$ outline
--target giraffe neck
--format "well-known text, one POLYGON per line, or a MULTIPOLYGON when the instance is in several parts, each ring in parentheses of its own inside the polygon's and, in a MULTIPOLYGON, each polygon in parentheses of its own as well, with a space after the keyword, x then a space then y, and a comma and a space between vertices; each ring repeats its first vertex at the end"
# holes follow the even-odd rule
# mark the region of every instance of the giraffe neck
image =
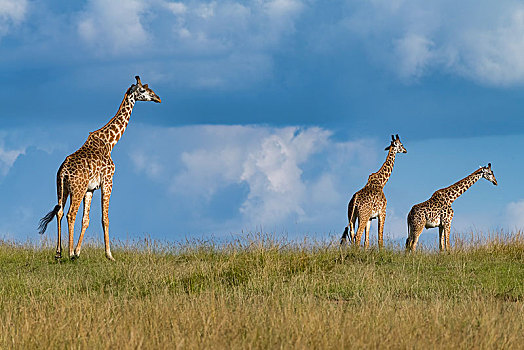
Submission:
POLYGON ((134 94, 128 90, 125 95, 115 116, 105 125, 101 128, 89 134, 104 141, 109 147, 111 151, 122 136, 129 122, 130 118, 135 102, 136 102, 134 94))
POLYGON ((381 187, 385 186, 391 175, 394 165, 396 153, 392 148, 390 148, 387 156, 385 161, 381 167, 378 171, 370 175, 368 179, 368 184, 372 183, 376 185, 380 185, 381 187))
POLYGON ((443 189, 442 191, 447 201, 451 204, 469 188, 482 177, 482 174, 476 171, 475 172, 460 180, 454 184, 450 186, 443 189))

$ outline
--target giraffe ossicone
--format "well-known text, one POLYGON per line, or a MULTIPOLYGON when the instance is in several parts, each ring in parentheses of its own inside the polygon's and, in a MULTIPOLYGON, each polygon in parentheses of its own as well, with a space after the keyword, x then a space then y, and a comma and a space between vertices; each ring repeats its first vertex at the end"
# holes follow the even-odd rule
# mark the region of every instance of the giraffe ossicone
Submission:
POLYGON ((491 162, 486 166, 481 166, 471 174, 455 183, 445 188, 435 191, 429 199, 412 207, 407 217, 408 235, 406 242, 406 250, 415 251, 419 237, 424 229, 439 227, 439 249, 449 251, 450 249, 450 230, 454 212, 451 206, 454 201, 460 196, 470 187, 482 177, 489 181, 494 185, 497 185, 497 181, 491 168, 491 162))
POLYGON ((136 84, 132 84, 127 90, 116 114, 110 121, 101 128, 90 133, 84 144, 75 152, 67 157, 58 170, 56 179, 58 203, 49 213, 40 220, 39 227, 39 233, 44 233, 50 221, 57 216, 57 243, 55 259, 60 259, 62 250, 61 243, 61 220, 64 214, 64 207, 69 196, 70 205, 67 217, 69 236, 69 258, 74 259, 80 255, 81 246, 84 234, 89 225, 89 213, 93 192, 97 189, 101 189, 102 195, 102 224, 104 233, 105 255, 110 260, 114 260, 110 250, 109 233, 109 222, 108 211, 113 182, 115 167, 111 157, 112 150, 123 134, 129 122, 134 105, 138 101, 152 101, 160 104, 161 100, 146 84, 142 85, 139 76, 135 76, 136 84), (82 227, 76 248, 73 251, 74 237, 74 227, 76 215, 83 199, 84 205, 82 227))
POLYGON ((365 236, 364 248, 369 248, 370 225, 372 220, 378 218, 378 242, 379 248, 383 248, 383 233, 386 216, 387 201, 383 191, 383 189, 390 177, 394 166, 396 153, 408 153, 400 140, 398 134, 395 136, 391 135, 391 142, 389 146, 384 149, 388 151, 386 159, 382 166, 377 172, 370 175, 366 184, 363 188, 354 194, 348 205, 348 219, 349 223, 342 236, 340 244, 343 245, 348 243, 348 238, 354 244, 359 245, 363 232, 365 236), (358 218, 358 228, 356 234, 354 228, 358 218))

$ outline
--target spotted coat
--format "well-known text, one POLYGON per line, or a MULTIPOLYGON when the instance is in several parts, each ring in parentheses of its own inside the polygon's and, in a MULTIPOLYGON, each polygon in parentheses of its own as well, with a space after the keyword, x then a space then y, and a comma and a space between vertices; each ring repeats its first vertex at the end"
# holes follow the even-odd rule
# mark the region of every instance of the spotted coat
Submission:
POLYGON ((383 232, 386 215, 387 200, 384 194, 383 189, 390 177, 394 166, 396 153, 407 153, 397 134, 396 137, 392 137, 391 145, 386 148, 388 152, 385 162, 377 172, 370 175, 366 184, 363 188, 354 194, 348 205, 348 217, 349 223, 344 232, 341 239, 341 245, 348 243, 348 237, 353 244, 359 244, 363 233, 365 234, 364 239, 364 244, 365 248, 369 247, 369 233, 371 220, 378 218, 378 241, 379 247, 383 247, 383 232), (358 228, 356 234, 354 228, 358 218, 358 228))
POLYGON ((439 227, 439 250, 450 250, 450 234, 451 224, 454 214, 451 204, 478 180, 483 177, 495 185, 498 185, 491 167, 491 162, 485 167, 481 167, 463 179, 448 187, 436 191, 429 199, 424 202, 414 205, 407 216, 408 232, 408 237, 406 241, 406 249, 415 251, 419 237, 424 229, 439 227))
POLYGON ((67 217, 69 236, 69 257, 73 259, 79 256, 84 233, 89 225, 89 214, 92 195, 95 190, 101 189, 102 195, 102 224, 104 233, 105 251, 107 259, 114 260, 110 250, 108 226, 109 226, 108 208, 112 189, 115 166, 111 157, 112 150, 123 134, 129 122, 134 105, 136 101, 152 101, 160 103, 160 99, 146 84, 142 85, 137 75, 137 84, 133 84, 126 92, 118 110, 114 117, 100 129, 90 133, 85 143, 74 153, 66 157, 57 173, 57 191, 58 203, 53 210, 40 221, 40 233, 44 232, 48 224, 56 214, 58 225, 58 237, 55 258, 61 259, 61 220, 63 216, 63 211, 68 197, 70 197, 70 205, 67 217), (82 222, 82 227, 76 248, 73 252, 74 236, 74 226, 76 215, 82 201, 84 201, 84 210, 82 222))

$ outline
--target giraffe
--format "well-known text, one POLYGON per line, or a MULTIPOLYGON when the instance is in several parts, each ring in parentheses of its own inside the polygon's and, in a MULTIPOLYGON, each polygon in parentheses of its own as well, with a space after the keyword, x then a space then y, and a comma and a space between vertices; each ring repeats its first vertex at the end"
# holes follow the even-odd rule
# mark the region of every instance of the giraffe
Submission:
POLYGON ((58 169, 56 181, 58 202, 54 209, 41 219, 39 225, 39 233, 43 235, 49 223, 55 216, 57 217, 58 235, 55 259, 61 259, 61 220, 64 214, 64 208, 68 195, 70 199, 70 205, 67 217, 69 236, 69 258, 74 259, 79 257, 84 234, 89 225, 89 213, 93 192, 97 189, 101 189, 102 223, 104 235, 105 253, 107 259, 114 261, 110 248, 109 239, 109 222, 108 211, 115 167, 111 157, 112 150, 123 134, 129 122, 133 107, 136 101, 152 101, 160 104, 161 100, 146 84, 142 85, 139 76, 135 76, 137 83, 130 86, 127 90, 116 114, 110 121, 101 128, 90 133, 85 143, 75 152, 67 157, 58 169), (74 236, 74 227, 76 216, 83 199, 83 213, 82 226, 77 245, 73 252, 74 236))
POLYGON ((448 187, 438 190, 427 200, 412 207, 407 217, 408 233, 408 237, 406 241, 406 250, 415 250, 420 235, 424 229, 439 227, 439 249, 449 251, 450 249, 450 230, 454 212, 451 206, 454 201, 460 196, 470 187, 481 178, 485 178, 493 184, 498 185, 491 167, 491 163, 484 167, 481 167, 463 179, 448 187))
POLYGON ((379 248, 383 248, 383 231, 385 222, 387 201, 383 191, 383 189, 391 175, 394 165, 396 153, 407 153, 397 134, 394 138, 392 134, 391 144, 384 149, 389 151, 385 161, 377 172, 370 175, 366 184, 363 188, 354 194, 348 205, 348 215, 349 223, 342 236, 340 244, 343 245, 347 243, 348 233, 349 230, 350 241, 354 244, 359 244, 364 230, 365 230, 365 248, 369 248, 369 240, 371 220, 378 218, 378 240, 379 248), (358 228, 355 235, 354 227, 358 217, 358 228))

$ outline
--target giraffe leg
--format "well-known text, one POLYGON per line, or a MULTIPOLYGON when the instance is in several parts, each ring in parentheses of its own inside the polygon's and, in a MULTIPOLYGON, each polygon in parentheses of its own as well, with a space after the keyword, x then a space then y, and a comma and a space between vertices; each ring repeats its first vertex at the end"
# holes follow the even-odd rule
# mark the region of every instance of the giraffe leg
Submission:
POLYGON ((378 219, 378 243, 379 249, 382 249, 383 247, 383 235, 384 227, 386 216, 386 212, 382 213, 380 213, 378 219))
POLYGON ((445 250, 449 252, 451 247, 450 244, 450 234, 451 224, 454 214, 454 210, 450 207, 449 207, 447 212, 446 219, 444 227, 445 245, 445 250))
POLYGON ((352 218, 353 219, 349 222, 350 234, 350 240, 353 244, 354 243, 356 235, 355 232, 355 225, 357 218, 356 216, 352 218))
POLYGON ((368 249, 369 247, 370 231, 371 219, 366 222, 366 226, 364 235, 365 246, 364 244, 365 249, 368 249))
POLYGON ((67 190, 67 188, 64 188, 58 202, 59 206, 60 204, 60 208, 57 214, 57 244, 55 258, 57 260, 61 259, 62 244, 61 241, 61 221, 64 215, 64 211, 63 209, 66 204, 67 198, 69 194, 67 190))
POLYGON ((84 197, 84 207, 81 232, 79 238, 77 245, 75 249, 74 254, 76 257, 79 257, 81 249, 81 246, 85 232, 89 225, 89 219, 90 207, 93 194, 93 192, 91 191, 87 191, 84 197))
POLYGON ((421 225, 417 227, 413 230, 413 234, 411 237, 411 245, 410 250, 415 252, 419 237, 421 234, 424 228, 425 227, 421 225))
POLYGON ((439 250, 442 251, 445 249, 445 238, 444 225, 442 224, 440 225, 439 226, 439 250))
POLYGON ((361 241, 362 235, 368 221, 369 221, 370 213, 364 213, 360 211, 358 213, 358 222, 359 220, 357 231, 355 237, 354 244, 359 245, 361 241))
POLYGON ((110 198, 112 190, 112 181, 106 181, 102 187, 102 224, 104 233, 104 237, 105 249, 106 258, 112 261, 116 260, 112 256, 110 249, 109 234, 109 222, 108 211, 110 198))
POLYGON ((79 208, 82 201, 83 196, 76 193, 71 193, 71 201, 69 210, 67 216, 69 236, 69 258, 74 260, 74 250, 73 252, 74 244, 74 227, 77 213, 79 208))

